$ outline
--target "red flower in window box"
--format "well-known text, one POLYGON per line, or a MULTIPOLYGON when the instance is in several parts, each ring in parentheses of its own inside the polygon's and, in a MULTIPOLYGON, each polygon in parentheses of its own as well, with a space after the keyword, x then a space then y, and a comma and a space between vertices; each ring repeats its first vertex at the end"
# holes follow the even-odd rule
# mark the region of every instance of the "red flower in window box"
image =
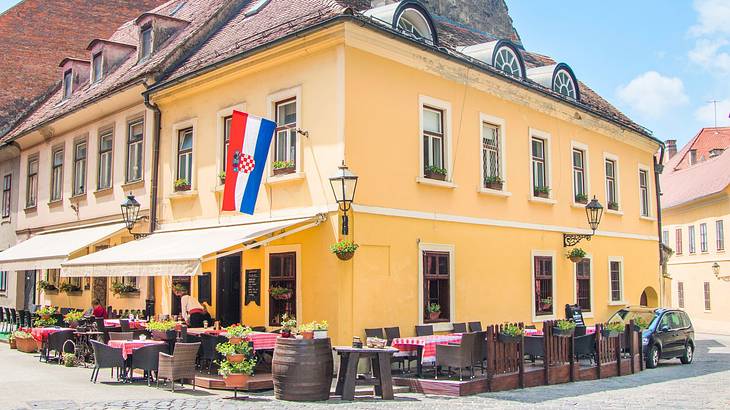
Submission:
POLYGON ((284 287, 275 286, 270 288, 269 292, 272 298, 276 300, 289 300, 292 295, 292 290, 288 288, 284 287))

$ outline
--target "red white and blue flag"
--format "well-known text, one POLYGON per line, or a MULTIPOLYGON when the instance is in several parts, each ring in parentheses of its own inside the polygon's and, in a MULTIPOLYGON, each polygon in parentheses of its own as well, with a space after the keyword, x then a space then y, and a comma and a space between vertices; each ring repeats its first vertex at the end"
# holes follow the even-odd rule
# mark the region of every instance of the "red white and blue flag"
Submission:
POLYGON ((229 146, 226 162, 226 175, 222 210, 227 211, 238 211, 249 214, 253 214, 274 131, 276 127, 275 122, 241 112, 234 111, 232 116, 230 133, 229 146))

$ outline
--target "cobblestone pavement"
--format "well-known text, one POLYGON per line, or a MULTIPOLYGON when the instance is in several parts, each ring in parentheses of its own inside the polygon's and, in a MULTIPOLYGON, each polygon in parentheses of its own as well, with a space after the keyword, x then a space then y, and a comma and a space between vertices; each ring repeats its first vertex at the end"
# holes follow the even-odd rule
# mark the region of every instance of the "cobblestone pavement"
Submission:
MULTIPOLYGON (((678 360, 662 362, 659 368, 628 376, 592 381, 532 388, 458 398, 453 398, 412 394, 398 394, 395 402, 384 402, 372 399, 360 399, 353 403, 332 400, 326 403, 289 403, 274 400, 272 393, 250 394, 246 400, 236 401, 228 399, 231 393, 200 390, 192 391, 189 387, 174 394, 165 390, 148 387, 142 384, 122 385, 115 383, 89 384, 90 370, 65 368, 38 362, 36 358, 0 348, 0 409, 178 409, 299 408, 310 409, 327 407, 376 409, 391 408, 415 409, 518 408, 570 408, 593 409, 632 408, 727 409, 730 405, 730 336, 698 336, 698 348, 692 365, 681 365, 678 360)), ((102 372, 100 379, 108 380, 109 374, 102 372)))

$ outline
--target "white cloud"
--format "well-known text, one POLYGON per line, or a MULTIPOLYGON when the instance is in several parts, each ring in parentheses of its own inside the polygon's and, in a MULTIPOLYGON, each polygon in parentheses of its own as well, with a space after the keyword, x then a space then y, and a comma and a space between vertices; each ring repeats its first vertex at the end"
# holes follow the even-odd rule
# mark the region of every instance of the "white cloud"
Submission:
POLYGON ((625 85, 618 88, 617 93, 618 98, 633 110, 646 117, 655 119, 662 117, 667 114, 669 110, 686 104, 689 100, 684 91, 684 85, 681 79, 674 77, 666 77, 655 71, 649 71, 638 76, 625 85))
POLYGON ((695 0, 694 7, 698 15, 696 24, 690 28, 689 34, 695 38, 694 48, 688 52, 688 58, 694 63, 715 74, 723 75, 730 74, 730 54, 726 48, 730 43, 728 39, 730 35, 730 0, 695 0))
MULTIPOLYGON (((715 116, 715 108, 712 103, 708 103, 696 109, 694 113, 695 119, 700 122, 702 126, 707 127, 714 126, 715 116)), ((730 99, 725 99, 717 102, 717 122, 718 126, 730 126, 730 118, 727 117, 730 115, 730 99)))
POLYGON ((690 34, 696 36, 700 36, 717 33, 730 34, 730 26, 727 21, 730 21, 730 3, 726 0, 695 0, 693 6, 698 14, 698 20, 696 24, 690 28, 690 34))

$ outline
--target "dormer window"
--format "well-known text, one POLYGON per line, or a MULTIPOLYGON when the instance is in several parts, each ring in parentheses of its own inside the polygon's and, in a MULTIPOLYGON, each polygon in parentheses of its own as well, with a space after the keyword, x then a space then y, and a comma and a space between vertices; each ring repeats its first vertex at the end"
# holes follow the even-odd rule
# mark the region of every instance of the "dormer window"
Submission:
POLYGON ((432 18, 428 10, 417 0, 402 0, 372 8, 363 12, 364 16, 371 18, 373 22, 386 26, 393 30, 398 32, 407 37, 433 45, 438 46, 438 35, 432 18))
POLYGON ((147 58, 151 55, 153 47, 152 28, 151 26, 147 26, 142 29, 140 36, 140 60, 143 60, 147 58))
POLYGON ((567 70, 561 69, 555 75, 553 82, 553 90, 558 93, 572 99, 577 99, 576 86, 572 76, 568 72, 567 70))
POLYGON ((522 70, 520 62, 514 51, 509 47, 500 47, 496 53, 494 59, 494 67, 508 75, 519 78, 522 78, 522 70))
POLYGON ((103 73, 103 67, 102 52, 97 52, 99 53, 94 54, 92 58, 92 83, 98 82, 102 79, 103 73))
POLYGON ((425 17, 420 12, 415 9, 411 8, 407 9, 399 16, 397 24, 398 29, 403 32, 418 39, 432 40, 432 37, 429 25, 425 17))
POLYGON ((64 72, 63 81, 63 98, 66 99, 70 98, 73 92, 73 79, 72 70, 68 70, 64 72))

